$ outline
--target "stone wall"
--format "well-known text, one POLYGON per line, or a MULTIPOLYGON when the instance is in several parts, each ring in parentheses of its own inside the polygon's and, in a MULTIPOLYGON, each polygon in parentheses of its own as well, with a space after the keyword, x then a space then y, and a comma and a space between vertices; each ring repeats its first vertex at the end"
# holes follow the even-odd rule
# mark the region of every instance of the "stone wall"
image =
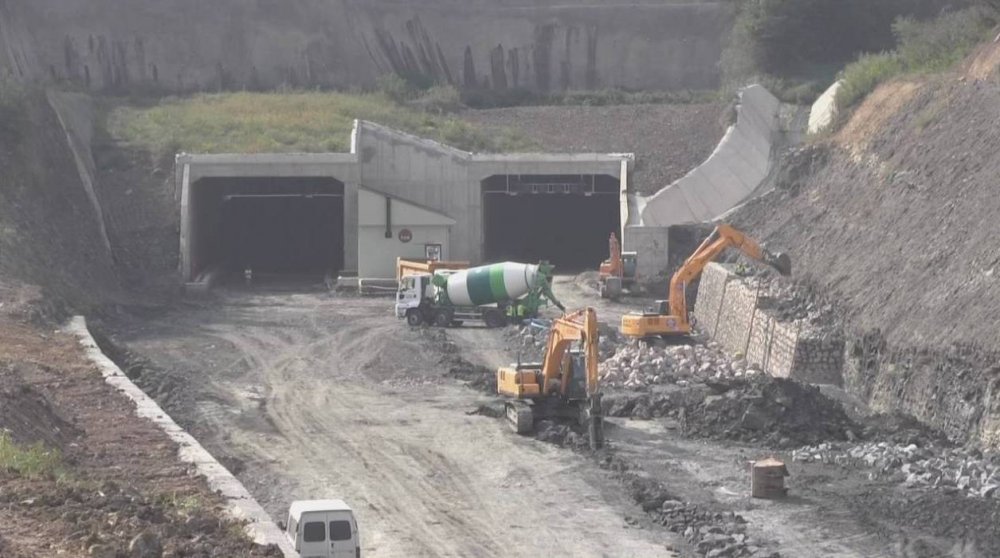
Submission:
POLYGON ((812 383, 841 384, 844 353, 844 335, 818 331, 803 323, 782 321, 760 306, 764 298, 755 285, 732 272, 729 266, 713 263, 707 266, 701 277, 694 313, 697 327, 716 341, 730 354, 745 357, 748 363, 775 377, 790 378, 812 383))

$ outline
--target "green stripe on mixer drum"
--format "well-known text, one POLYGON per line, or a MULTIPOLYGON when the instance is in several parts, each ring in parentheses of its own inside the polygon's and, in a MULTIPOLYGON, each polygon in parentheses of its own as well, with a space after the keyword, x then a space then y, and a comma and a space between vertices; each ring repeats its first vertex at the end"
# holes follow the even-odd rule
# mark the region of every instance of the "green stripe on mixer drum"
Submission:
POLYGON ((489 267, 490 286, 493 297, 493 301, 507 300, 508 295, 505 284, 504 271, 504 265, 495 265, 489 267))
POLYGON ((492 297, 490 266, 468 271, 466 279, 466 287, 468 291, 469 297, 473 305, 481 305, 493 302, 492 297))

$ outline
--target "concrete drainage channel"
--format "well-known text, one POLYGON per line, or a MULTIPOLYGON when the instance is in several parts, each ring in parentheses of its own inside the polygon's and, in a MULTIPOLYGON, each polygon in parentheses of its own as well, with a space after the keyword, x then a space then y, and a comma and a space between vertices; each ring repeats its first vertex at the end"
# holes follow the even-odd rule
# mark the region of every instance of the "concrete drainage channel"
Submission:
POLYGON ((77 336, 89 359, 98 367, 108 384, 115 387, 135 403, 137 416, 151 420, 169 436, 179 447, 178 456, 181 461, 194 465, 198 473, 205 477, 211 489, 222 495, 227 500, 227 511, 234 519, 247 522, 245 528, 256 544, 277 546, 285 557, 298 557, 299 555, 272 519, 241 483, 189 434, 161 409, 157 403, 131 381, 117 365, 103 353, 88 330, 84 316, 75 316, 64 327, 65 331, 77 336))

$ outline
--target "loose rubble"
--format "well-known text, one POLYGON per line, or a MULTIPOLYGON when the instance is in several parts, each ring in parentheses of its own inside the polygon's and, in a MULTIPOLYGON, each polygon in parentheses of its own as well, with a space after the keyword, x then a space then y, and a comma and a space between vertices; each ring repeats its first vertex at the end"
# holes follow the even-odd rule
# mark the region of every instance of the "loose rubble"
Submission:
MULTIPOLYGON (((761 373, 760 368, 747 363, 745 359, 733 360, 726 356, 716 342, 700 343, 690 345, 658 346, 627 340, 611 327, 601 331, 599 346, 600 362, 599 373, 602 386, 640 390, 655 385, 675 384, 683 388, 698 380, 709 378, 738 378, 754 376, 761 373)), ((536 361, 542 358, 548 334, 549 321, 535 320, 518 328, 509 328, 506 334, 508 346, 519 353, 523 361, 536 361)))
POLYGON ((744 256, 739 256, 736 273, 744 277, 743 282, 750 288, 756 291, 758 296, 758 309, 765 311, 781 322, 789 322, 822 330, 831 330, 839 328, 839 321, 834 305, 820 294, 814 286, 777 275, 771 271, 749 263, 744 256))
POLYGON ((643 475, 622 459, 613 455, 607 455, 598 463, 602 468, 613 472, 627 488, 632 498, 655 522, 676 533, 682 534, 697 555, 713 558, 722 557, 754 557, 781 558, 779 553, 766 551, 764 543, 751 538, 747 533, 747 519, 733 512, 712 512, 692 503, 679 500, 660 483, 643 475))
POLYGON ((904 445, 884 442, 872 442, 854 445, 824 443, 814 446, 807 446, 791 452, 795 462, 835 464, 846 467, 865 467, 873 469, 870 479, 886 479, 900 483, 909 488, 921 488, 940 489, 947 493, 962 493, 970 497, 991 498, 1000 499, 1000 454, 984 454, 978 450, 969 450, 936 446, 932 443, 922 447, 915 444, 904 445))
POLYGON ((720 439, 731 439, 783 448, 834 440, 849 440, 857 437, 858 428, 846 414, 840 404, 822 394, 818 388, 789 380, 761 375, 750 379, 716 381, 708 384, 714 392, 700 401, 688 404, 682 408, 679 418, 685 435, 720 439))
POLYGON ((660 347, 631 343, 620 347, 612 356, 600 364, 599 371, 601 381, 607 386, 639 389, 658 384, 676 384, 682 387, 688 386, 693 380, 711 378, 736 378, 751 377, 761 373, 758 367, 748 365, 745 359, 730 361, 713 342, 706 345, 687 345, 660 347))

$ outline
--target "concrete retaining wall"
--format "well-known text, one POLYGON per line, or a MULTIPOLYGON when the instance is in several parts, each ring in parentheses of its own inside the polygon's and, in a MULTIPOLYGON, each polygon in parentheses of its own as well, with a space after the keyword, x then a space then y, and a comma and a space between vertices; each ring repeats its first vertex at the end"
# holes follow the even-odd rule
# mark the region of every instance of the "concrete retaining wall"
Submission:
POLYGON ((836 96, 842 84, 840 80, 833 84, 815 101, 810 110, 808 124, 808 132, 811 134, 819 133, 825 130, 833 121, 837 114, 836 96))
POLYGON ((66 331, 77 336, 89 359, 98 367, 108 384, 113 386, 134 402, 137 416, 151 421, 164 431, 179 447, 178 457, 181 461, 194 465, 199 474, 205 477, 210 488, 223 496, 228 504, 227 512, 237 520, 246 521, 246 530, 255 542, 262 545, 276 544, 287 558, 299 556, 282 532, 266 512, 241 483, 190 435, 179 426, 147 395, 130 380, 113 361, 104 354, 90 334, 84 317, 75 315, 65 327, 66 331))
POLYGON ((645 226, 663 226, 710 221, 717 218, 743 201, 754 192, 770 172, 772 143, 779 130, 779 100, 762 86, 754 85, 740 91, 736 124, 730 127, 715 150, 705 162, 680 179, 641 202, 640 225, 645 226))
POLYGON ((724 1, 638 2, 631 0, 499 0, 295 0, 219 0, 208 2, 193 0, 18 0, 0 2, 0 72, 28 79, 71 82, 91 90, 125 90, 135 87, 180 91, 271 88, 284 84, 301 87, 346 87, 374 85, 377 76, 393 71, 423 81, 449 82, 461 87, 500 89, 517 87, 543 91, 558 91, 620 87, 641 89, 704 89, 718 87, 722 41, 732 22, 732 4, 724 1))
POLYGON ((745 282, 723 265, 714 263, 707 266, 701 277, 694 314, 699 329, 721 344, 727 352, 744 356, 750 364, 775 377, 790 378, 806 382, 841 385, 845 343, 842 335, 821 335, 809 328, 793 322, 784 322, 777 319, 767 311, 760 308, 763 298, 755 286, 745 282))

